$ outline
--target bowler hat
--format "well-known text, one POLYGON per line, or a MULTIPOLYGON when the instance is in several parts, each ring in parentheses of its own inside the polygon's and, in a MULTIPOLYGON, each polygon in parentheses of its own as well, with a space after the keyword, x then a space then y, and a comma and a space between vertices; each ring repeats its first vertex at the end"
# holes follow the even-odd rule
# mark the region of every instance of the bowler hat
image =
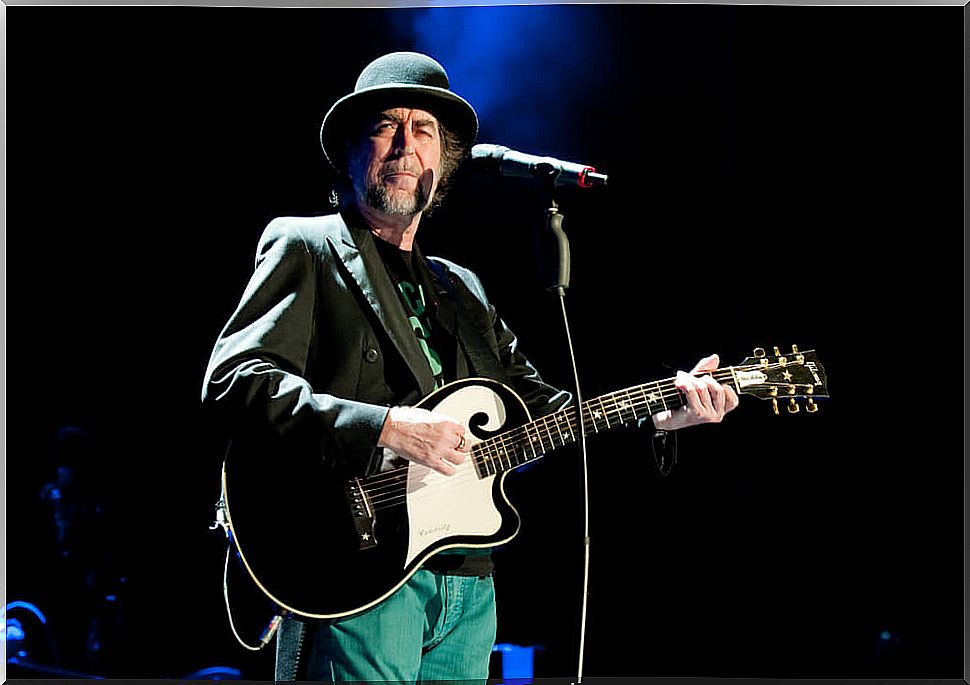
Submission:
POLYGON ((364 68, 357 79, 354 91, 338 100, 324 117, 320 132, 320 143, 329 162, 339 171, 344 171, 345 155, 344 144, 352 127, 362 125, 361 116, 374 113, 388 107, 407 107, 425 110, 433 114, 451 131, 457 135, 467 149, 473 144, 478 131, 478 120, 476 112, 468 102, 450 90, 448 78, 443 66, 429 56, 413 52, 395 52, 378 57, 364 68))

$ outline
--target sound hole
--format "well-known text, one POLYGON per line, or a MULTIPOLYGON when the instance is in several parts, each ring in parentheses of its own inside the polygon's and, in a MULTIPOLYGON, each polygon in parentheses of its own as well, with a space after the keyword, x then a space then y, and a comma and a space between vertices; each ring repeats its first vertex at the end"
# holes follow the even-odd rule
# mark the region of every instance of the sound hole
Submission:
POLYGON ((485 412, 477 412, 469 418, 468 423, 469 429, 476 438, 483 440, 491 437, 497 434, 504 429, 500 426, 496 431, 490 431, 483 427, 491 421, 485 412))

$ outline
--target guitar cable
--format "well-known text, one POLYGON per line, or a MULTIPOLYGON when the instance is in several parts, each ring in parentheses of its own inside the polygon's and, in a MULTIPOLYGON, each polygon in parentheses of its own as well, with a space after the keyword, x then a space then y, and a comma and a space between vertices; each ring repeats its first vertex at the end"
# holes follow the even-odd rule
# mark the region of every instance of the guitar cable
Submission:
POLYGON ((229 626, 237 642, 245 649, 251 651, 261 651, 271 641, 285 616, 288 612, 282 610, 275 614, 261 633, 259 640, 260 644, 256 646, 247 643, 240 635, 235 625, 230 604, 228 592, 228 576, 229 562, 233 546, 233 539, 227 516, 224 496, 221 496, 216 505, 216 519, 210 527, 211 531, 221 527, 226 535, 227 543, 227 548, 224 566, 223 581, 223 595, 229 626))
POLYGON ((223 592, 228 621, 231 629, 238 643, 244 648, 250 651, 261 651, 273 638, 286 613, 282 611, 274 615, 262 632, 259 639, 260 644, 256 646, 251 645, 244 641, 237 631, 232 615, 228 595, 228 581, 227 583, 229 560, 231 553, 232 546, 231 541, 227 545, 227 550, 224 570, 223 585, 223 592))
POLYGON ((588 464, 586 444, 586 431, 583 418, 581 393, 575 353, 572 340, 565 301, 565 289, 562 285, 555 288, 560 300, 562 314, 566 335, 568 350, 573 372, 576 395, 577 419, 580 439, 579 443, 581 462, 581 481, 583 493, 584 533, 583 589, 582 596, 577 679, 577 684, 582 682, 588 602, 590 547, 589 520, 588 473, 588 464))

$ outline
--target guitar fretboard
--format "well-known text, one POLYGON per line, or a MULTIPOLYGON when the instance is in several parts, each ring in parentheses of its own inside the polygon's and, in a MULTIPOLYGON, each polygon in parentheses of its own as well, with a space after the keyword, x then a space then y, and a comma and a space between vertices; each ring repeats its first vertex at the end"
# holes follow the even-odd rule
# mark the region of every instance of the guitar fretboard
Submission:
MULTIPOLYGON (((579 441, 580 435, 575 406, 546 415, 517 428, 487 439, 475 445, 472 450, 479 476, 483 478, 509 470, 535 460, 555 449, 579 441)), ((589 435, 632 424, 665 410, 679 408, 686 402, 674 383, 675 378, 647 383, 607 394, 582 403, 582 418, 584 431, 589 435)), ((709 374, 721 384, 735 382, 735 367, 727 367, 709 374)))

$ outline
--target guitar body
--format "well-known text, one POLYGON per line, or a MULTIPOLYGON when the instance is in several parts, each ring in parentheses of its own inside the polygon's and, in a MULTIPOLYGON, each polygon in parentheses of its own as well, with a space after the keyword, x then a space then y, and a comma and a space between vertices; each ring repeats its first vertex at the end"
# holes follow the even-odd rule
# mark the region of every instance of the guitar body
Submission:
MULTIPOLYGON (((243 564, 259 589, 280 607, 309 618, 338 618, 367 610, 395 592, 433 553, 455 547, 489 547, 509 541, 518 531, 520 519, 503 492, 504 471, 483 476, 469 458, 454 476, 445 476, 414 462, 365 479, 355 479, 324 465, 321 457, 282 450, 272 454, 260 441, 246 447, 232 447, 223 466, 222 483, 227 522, 243 564)), ((463 424, 473 444, 527 423, 531 419, 523 400, 508 387, 487 379, 466 379, 449 384, 431 394, 416 406, 442 413, 463 424)))

